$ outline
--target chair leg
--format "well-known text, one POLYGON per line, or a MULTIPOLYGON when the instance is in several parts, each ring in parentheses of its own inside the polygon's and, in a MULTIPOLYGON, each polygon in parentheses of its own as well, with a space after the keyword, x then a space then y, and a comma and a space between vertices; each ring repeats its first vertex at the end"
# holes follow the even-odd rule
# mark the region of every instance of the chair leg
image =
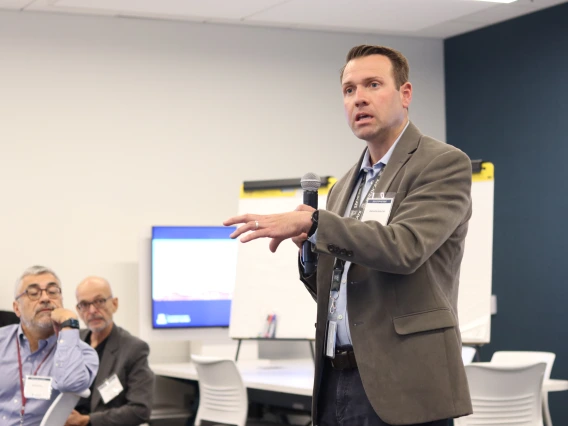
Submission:
POLYGON ((544 420, 544 424, 547 426, 552 426, 552 422, 549 410, 548 399, 548 392, 543 392, 542 404, 542 408, 544 420))

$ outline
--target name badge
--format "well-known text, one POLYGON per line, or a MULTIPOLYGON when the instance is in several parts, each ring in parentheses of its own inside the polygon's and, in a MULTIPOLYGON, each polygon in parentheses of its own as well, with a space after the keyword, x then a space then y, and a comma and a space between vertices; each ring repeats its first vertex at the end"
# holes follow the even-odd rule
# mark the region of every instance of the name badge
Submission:
POLYGON ((368 198, 363 215, 361 219, 363 221, 378 221, 381 225, 386 226, 388 222, 392 208, 393 204, 394 198, 388 197, 383 198, 368 198))
POLYGON ((36 376, 26 375, 24 389, 24 394, 25 398, 34 399, 51 400, 52 384, 52 378, 44 376, 36 376))
POLYGON ((336 335, 337 333, 337 321, 328 321, 327 324, 326 348, 325 350, 326 356, 331 358, 335 358, 336 335))
POLYGON ((123 391, 123 387, 120 382, 116 374, 115 374, 110 377, 106 379, 104 383, 97 388, 101 395, 104 404, 106 404, 116 397, 123 391))

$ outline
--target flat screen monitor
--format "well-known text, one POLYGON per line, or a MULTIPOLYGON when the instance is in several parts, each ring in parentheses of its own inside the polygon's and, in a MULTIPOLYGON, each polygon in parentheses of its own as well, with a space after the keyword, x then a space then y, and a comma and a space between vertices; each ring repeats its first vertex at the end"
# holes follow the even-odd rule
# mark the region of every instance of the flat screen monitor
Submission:
POLYGON ((234 289, 237 263, 237 240, 230 239, 229 235, 237 228, 220 226, 209 227, 197 226, 154 226, 152 230, 152 247, 151 252, 152 320, 153 328, 229 327, 231 303, 234 289))

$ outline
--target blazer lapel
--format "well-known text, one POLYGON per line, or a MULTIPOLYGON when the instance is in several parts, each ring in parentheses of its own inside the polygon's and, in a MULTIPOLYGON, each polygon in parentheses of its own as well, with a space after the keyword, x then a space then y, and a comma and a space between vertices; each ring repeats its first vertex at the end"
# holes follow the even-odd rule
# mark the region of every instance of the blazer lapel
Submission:
POLYGON ((362 154, 357 164, 349 171, 345 177, 345 184, 341 187, 337 188, 338 192, 337 196, 337 200, 331 208, 330 211, 331 211, 341 216, 343 216, 352 193, 353 189, 357 182, 359 175, 361 165, 366 149, 365 149, 362 154))
POLYGON ((407 161, 409 160, 417 148, 422 134, 414 124, 410 122, 393 151, 391 156, 378 182, 374 193, 387 192, 394 178, 407 161))
POLYGON ((98 373, 97 373, 93 390, 93 394, 91 397, 91 412, 95 412, 96 407, 102 400, 98 387, 105 382, 104 381, 110 377, 112 373, 117 360, 116 353, 119 347, 119 341, 118 328, 116 324, 114 324, 105 346, 102 358, 100 362, 98 373))
MULTIPOLYGON (((394 178, 403 166, 411 157, 414 152, 418 147, 418 143, 422 135, 418 128, 411 122, 410 122, 394 150, 388 163, 377 184, 375 192, 387 192, 394 178)), ((338 187, 337 201, 329 210, 342 216, 345 212, 348 203, 358 179, 361 166, 366 150, 365 148, 358 162, 347 174, 345 178, 345 183, 342 187, 338 187)))

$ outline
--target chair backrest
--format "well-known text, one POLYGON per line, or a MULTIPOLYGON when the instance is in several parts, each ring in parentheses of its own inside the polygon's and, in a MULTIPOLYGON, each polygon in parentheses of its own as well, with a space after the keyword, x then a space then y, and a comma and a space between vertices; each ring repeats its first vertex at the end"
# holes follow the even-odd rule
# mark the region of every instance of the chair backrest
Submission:
POLYGON ((551 375, 551 371, 555 360, 555 353, 549 352, 519 351, 497 351, 492 355, 491 363, 502 365, 526 365, 541 362, 545 362, 547 365, 545 372, 544 378, 549 379, 551 375))
POLYGON ((226 359, 192 355, 191 357, 197 369, 200 398, 195 424, 200 425, 202 420, 245 426, 248 409, 248 399, 246 389, 239 371, 234 361, 230 359, 226 359))
POLYGON ((464 365, 467 365, 473 362, 476 352, 476 348, 469 346, 462 346, 462 358, 464 365))
POLYGON ((480 425, 489 426, 505 425, 514 426, 543 426, 541 403, 541 396, 542 386, 546 364, 542 362, 531 365, 517 366, 499 366, 489 363, 485 364, 473 363, 465 367, 472 400, 473 412, 471 416, 459 418, 455 422, 455 426, 476 426, 480 425))
POLYGON ((40 426, 64 426, 69 416, 81 397, 87 398, 90 394, 90 390, 88 389, 80 393, 60 393, 50 406, 43 418, 40 426))
POLYGON ((13 324, 19 324, 20 320, 18 316, 13 312, 9 311, 1 311, 0 309, 0 327, 13 324))

